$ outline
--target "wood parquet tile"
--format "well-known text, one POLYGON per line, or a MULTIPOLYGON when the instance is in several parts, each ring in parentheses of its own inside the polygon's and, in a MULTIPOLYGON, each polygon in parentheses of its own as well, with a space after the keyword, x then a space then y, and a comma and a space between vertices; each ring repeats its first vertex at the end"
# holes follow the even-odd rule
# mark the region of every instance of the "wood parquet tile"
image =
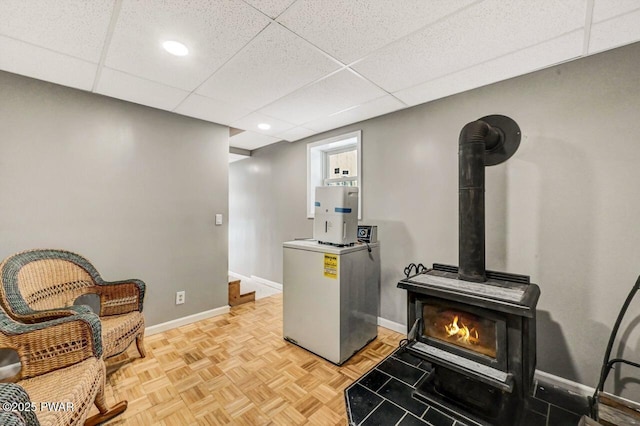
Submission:
POLYGON ((230 313, 144 338, 148 357, 140 359, 134 346, 124 354, 108 360, 107 401, 110 405, 125 398, 129 403, 127 411, 107 425, 162 425, 171 426, 194 425, 343 425, 347 423, 343 393, 344 389, 394 350, 404 335, 378 327, 378 338, 340 367, 285 341, 282 336, 282 294, 230 308, 230 313))

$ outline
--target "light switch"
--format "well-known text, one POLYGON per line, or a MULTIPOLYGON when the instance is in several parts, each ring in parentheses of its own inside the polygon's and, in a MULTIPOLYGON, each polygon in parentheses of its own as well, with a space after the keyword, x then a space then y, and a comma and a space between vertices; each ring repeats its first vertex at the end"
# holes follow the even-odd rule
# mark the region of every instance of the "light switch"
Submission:
POLYGON ((222 225, 223 221, 223 215, 221 214, 216 214, 215 217, 215 224, 218 225, 222 225))

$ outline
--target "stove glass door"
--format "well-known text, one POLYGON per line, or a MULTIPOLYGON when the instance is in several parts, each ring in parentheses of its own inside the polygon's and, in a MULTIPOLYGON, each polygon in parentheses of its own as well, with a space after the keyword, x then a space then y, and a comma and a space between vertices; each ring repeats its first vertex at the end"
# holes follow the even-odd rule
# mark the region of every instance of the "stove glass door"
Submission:
POLYGON ((446 301, 432 300, 422 305, 423 323, 423 337, 434 339, 448 344, 457 346, 495 359, 497 352, 497 326, 496 321, 464 310, 446 303, 446 301))

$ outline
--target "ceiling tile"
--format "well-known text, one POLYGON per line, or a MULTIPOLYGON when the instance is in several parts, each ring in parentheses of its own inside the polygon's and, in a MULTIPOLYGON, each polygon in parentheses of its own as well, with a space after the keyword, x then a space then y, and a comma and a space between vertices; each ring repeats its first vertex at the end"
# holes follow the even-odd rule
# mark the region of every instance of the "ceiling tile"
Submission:
POLYGON ((229 138, 229 146, 239 148, 250 150, 254 150, 263 146, 269 145, 280 141, 281 139, 270 136, 265 135, 256 133, 250 131, 246 131, 229 138))
POLYGON ((503 80, 581 56, 584 48, 584 24, 588 4, 593 4, 588 53, 595 53, 640 40, 640 3, 636 0, 547 0, 538 3, 519 0, 400 0, 169 0, 155 1, 133 0, 0 0, 0 69, 84 90, 92 89, 110 26, 113 31, 96 89, 98 93, 210 121, 252 130, 239 135, 234 146, 252 149, 282 140, 295 140, 403 108, 404 104, 414 105, 503 80), (160 47, 167 38, 182 41, 190 48, 190 55, 182 58, 171 56, 160 47), (255 127, 259 122, 268 122, 274 127, 264 132, 255 127), (341 62, 349 64, 351 69, 341 69, 341 62))
POLYGON ((580 29, 562 37, 521 50, 516 52, 430 81, 395 93, 396 96, 406 103, 412 106, 455 94, 537 70, 580 56, 583 48, 583 33, 580 29))
POLYGON ((614 1, 608 0, 594 0, 594 7, 593 11, 592 22, 596 23, 604 20, 613 18, 640 9, 640 3, 636 0, 618 0, 614 1))
POLYGON ((229 125, 234 121, 250 113, 248 109, 221 101, 195 94, 191 94, 187 99, 174 110, 174 112, 181 114, 225 125, 229 125))
POLYGON ((267 15, 272 18, 276 18, 278 16, 288 8, 295 0, 245 0, 245 2, 251 5, 267 15))
POLYGON ((314 134, 318 133, 318 131, 313 130, 300 126, 301 127, 296 127, 288 130, 277 135, 276 136, 282 139, 287 141, 292 142, 305 138, 314 134))
POLYGON ((97 65, 83 60, 58 53, 23 42, 6 37, 0 36, 0 69, 6 71, 83 90, 91 90, 96 75, 97 65))
POLYGON ((636 11, 596 23, 592 24, 590 33, 589 54, 621 46, 627 44, 635 42, 640 40, 640 8, 636 11))
POLYGON ((76 0, 55 1, 45 0, 1 0, 0 5, 0 34, 95 63, 99 62, 103 48, 114 4, 113 0, 96 1, 76 0))
POLYGON ((277 134, 295 127, 295 125, 285 121, 281 120, 259 113, 252 113, 244 117, 231 123, 232 127, 243 129, 266 135, 274 136, 277 134), (259 129, 258 125, 263 123, 269 124, 271 126, 268 130, 259 129))
POLYGON ((316 129, 320 131, 326 131, 361 121, 395 111, 406 107, 406 105, 391 95, 385 96, 336 114, 310 122, 306 124, 309 128, 316 129))
POLYGON ((213 72, 227 61, 263 29, 270 22, 268 18, 252 7, 239 0, 190 0, 187 5, 180 1, 162 2, 140 1, 125 1, 122 5, 105 63, 109 67, 171 86, 191 91, 209 77, 213 72), (189 55, 182 57, 176 57, 163 50, 161 43, 168 40, 174 40, 184 43, 189 49, 189 55))
POLYGON ((311 45, 278 24, 274 23, 264 30, 245 48, 233 58, 197 89, 197 93, 251 108, 256 109, 277 99, 339 68, 338 63, 330 59, 311 45))
POLYGON ((377 0, 358 1, 350 0, 299 0, 277 19, 279 21, 299 35, 310 41, 328 53, 347 63, 354 61, 387 44, 440 19, 472 3, 472 0, 454 1, 439 1, 407 0, 399 1, 377 0))
POLYGON ((299 90, 259 110, 270 116, 281 118, 299 125, 329 115, 382 96, 387 94, 368 81, 358 76, 347 69, 334 74, 327 78, 299 90))
POLYGON ((582 28, 585 20, 586 4, 583 0, 551 0, 543 2, 531 2, 496 0, 488 0, 468 8, 448 19, 413 34, 378 51, 357 64, 353 68, 388 91, 395 92, 517 51, 582 28))
POLYGON ((172 110, 183 100, 189 95, 189 92, 154 82, 104 67, 97 87, 95 91, 100 94, 156 108, 167 110, 172 110))

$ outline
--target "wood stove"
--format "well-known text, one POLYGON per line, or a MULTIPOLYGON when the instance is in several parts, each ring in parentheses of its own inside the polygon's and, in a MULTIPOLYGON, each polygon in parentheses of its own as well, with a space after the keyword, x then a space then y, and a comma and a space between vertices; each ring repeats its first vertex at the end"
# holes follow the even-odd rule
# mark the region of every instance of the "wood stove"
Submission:
POLYGON ((536 361, 536 305, 540 295, 539 286, 531 283, 528 276, 485 270, 484 221, 484 166, 498 164, 512 156, 520 143, 520 129, 509 117, 493 115, 465 125, 460 136, 459 163, 459 267, 434 263, 432 268, 400 281, 397 286, 408 291, 408 324, 413 325, 408 337, 407 350, 431 363, 434 370, 416 386, 414 397, 441 408, 466 423, 485 426, 510 426, 517 425, 527 396, 532 387, 536 361))
POLYGON ((433 370, 417 387, 414 397, 438 406, 467 423, 482 425, 514 425, 521 412, 525 400, 532 386, 536 360, 535 308, 540 294, 538 286, 530 283, 527 276, 486 271, 488 280, 484 283, 476 283, 459 280, 457 268, 453 266, 434 264, 432 269, 399 282, 398 287, 408 290, 408 321, 413 325, 407 350, 433 364, 433 370))

